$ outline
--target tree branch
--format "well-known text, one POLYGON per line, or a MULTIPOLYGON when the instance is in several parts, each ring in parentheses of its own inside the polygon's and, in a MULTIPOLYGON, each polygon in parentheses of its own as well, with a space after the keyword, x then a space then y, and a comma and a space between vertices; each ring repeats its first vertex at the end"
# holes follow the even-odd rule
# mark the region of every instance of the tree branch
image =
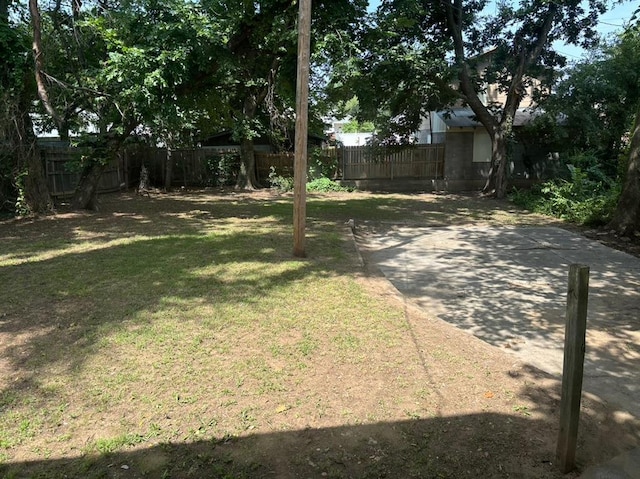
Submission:
POLYGON ((481 101, 475 89, 470 75, 464 48, 464 44, 462 30, 463 26, 462 5, 462 0, 455 0, 455 4, 448 0, 444 4, 447 16, 447 23, 450 30, 454 43, 454 53, 456 63, 459 69, 458 76, 460 83, 460 89, 465 100, 479 120, 485 127, 491 136, 498 124, 496 120, 488 109, 481 101))
POLYGON ((29 0, 29 7, 32 21, 33 35, 33 44, 32 48, 34 59, 34 70, 38 96, 42 104, 47 112, 55 122, 59 129, 62 125, 62 119, 50 101, 45 81, 43 70, 43 57, 41 31, 41 19, 39 10, 37 0, 29 0))
POLYGON ((523 48, 519 55, 519 62, 515 71, 511 79, 503 112, 501 123, 504 123, 514 116, 517 109, 520 103, 521 97, 519 92, 526 69, 534 63, 540 55, 547 41, 548 35, 553 26, 558 9, 558 5, 551 1, 549 8, 542 25, 539 30, 539 34, 533 47, 527 51, 527 48, 523 48))

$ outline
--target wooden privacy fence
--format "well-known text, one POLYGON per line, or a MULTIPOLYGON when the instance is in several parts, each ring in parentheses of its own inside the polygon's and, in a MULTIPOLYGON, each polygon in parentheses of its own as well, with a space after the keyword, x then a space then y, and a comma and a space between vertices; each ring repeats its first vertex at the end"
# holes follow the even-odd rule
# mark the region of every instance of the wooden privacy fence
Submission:
POLYGON ((445 148, 444 144, 432 144, 428 145, 415 145, 403 148, 395 147, 343 147, 341 151, 342 157, 340 162, 342 173, 342 179, 346 180, 367 179, 387 179, 391 180, 400 178, 438 179, 444 177, 444 170, 445 148))
POLYGON ((272 167, 278 176, 289 177, 294 177, 294 153, 287 152, 279 153, 270 153, 256 152, 255 154, 257 178, 261 181, 268 180, 272 167))
MULTIPOLYGON (((55 197, 65 197, 72 196, 78 184, 81 173, 70 167, 77 158, 88 151, 78 148, 41 148, 40 151, 44 164, 45 172, 50 194, 55 197)), ((123 183, 126 183, 126 169, 125 162, 123 157, 118 157, 110 162, 107 166, 100 179, 98 186, 98 191, 102 192, 117 191, 123 183)))
MULTIPOLYGON (((434 144, 432 145, 415 145, 402 148, 380 147, 375 148, 358 146, 322 150, 319 161, 329 163, 337 159, 337 170, 333 176, 337 179, 349 180, 362 179, 386 179, 390 180, 402 178, 433 179, 444 178, 445 144, 434 144)), ((256 166, 259 180, 267 179, 272 167, 279 176, 293 176, 294 153, 280 153, 276 154, 256 153, 256 166)), ((309 167, 315 167, 310 154, 308 161, 309 167)))
MULTIPOLYGON (((337 149, 325 149, 317 153, 309 152, 308 165, 310 169, 321 169, 326 175, 343 180, 372 179, 392 180, 401 178, 434 179, 444 178, 444 144, 418 145, 401 148, 344 147, 337 149)), ((239 168, 239 149, 232 147, 204 147, 172 150, 172 186, 211 186, 221 184, 233 184, 239 168)), ((109 164, 99 183, 99 192, 116 191, 123 186, 129 187, 137 183, 142 163, 148 168, 151 183, 157 187, 165 184, 167 149, 137 146, 127 149, 109 164)), ((72 195, 78 183, 79 173, 69 166, 84 151, 79 148, 42 148, 41 152, 51 194, 60 197, 72 195)), ((256 174, 260 182, 267 185, 272 168, 278 176, 293 177, 294 153, 270 153, 255 151, 256 174)))
MULTIPOLYGON (((215 172, 213 171, 219 162, 212 163, 212 160, 226 154, 233 154, 237 155, 237 151, 232 151, 204 148, 183 148, 171 150, 171 157, 173 162, 172 175, 172 186, 210 186, 214 181, 213 177, 215 172)), ((137 164, 138 168, 143 164, 147 167, 152 184, 160 186, 165 184, 167 150, 163 148, 143 148, 135 153, 136 158, 132 162, 137 164)))

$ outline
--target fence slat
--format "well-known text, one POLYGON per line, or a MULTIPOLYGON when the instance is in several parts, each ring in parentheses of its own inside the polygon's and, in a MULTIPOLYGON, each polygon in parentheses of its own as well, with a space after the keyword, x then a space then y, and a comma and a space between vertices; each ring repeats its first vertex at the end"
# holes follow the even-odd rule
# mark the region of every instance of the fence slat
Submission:
MULTIPOLYGON (((40 148, 40 154, 43 161, 49 189, 51 196, 56 197, 68 197, 73 195, 80 179, 80 173, 71 169, 66 166, 86 151, 80 148, 63 147, 65 148, 40 148)), ((102 192, 117 191, 121 184, 125 182, 124 165, 124 160, 120 156, 110 161, 103 173, 98 184, 98 191, 102 192)))

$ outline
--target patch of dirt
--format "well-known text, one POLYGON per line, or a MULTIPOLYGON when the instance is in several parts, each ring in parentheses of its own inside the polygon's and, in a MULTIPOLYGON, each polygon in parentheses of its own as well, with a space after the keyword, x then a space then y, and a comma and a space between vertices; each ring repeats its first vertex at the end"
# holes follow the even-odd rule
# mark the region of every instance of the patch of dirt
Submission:
POLYGON ((592 239, 612 248, 619 250, 636 257, 640 257, 640 237, 636 236, 632 237, 622 237, 618 235, 613 231, 605 228, 596 229, 585 227, 574 228, 588 238, 592 239))

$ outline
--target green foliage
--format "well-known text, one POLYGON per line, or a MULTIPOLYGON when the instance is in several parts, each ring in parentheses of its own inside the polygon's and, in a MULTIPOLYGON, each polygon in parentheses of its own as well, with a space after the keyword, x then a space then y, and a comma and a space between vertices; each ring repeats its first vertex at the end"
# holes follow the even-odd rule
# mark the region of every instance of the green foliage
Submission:
POLYGON ((564 141, 564 145, 571 145, 571 149, 580 149, 592 151, 598 158, 601 167, 611 178, 616 175, 619 156, 627 146, 628 140, 627 134, 633 121, 633 114, 639 98, 638 89, 640 82, 640 57, 637 40, 626 38, 596 50, 591 58, 572 67, 565 78, 559 83, 554 93, 543 106, 551 118, 562 118, 562 128, 566 137, 571 138, 570 142, 564 141))
POLYGON ((349 188, 345 187, 341 185, 337 182, 325 177, 321 177, 311 181, 306 184, 306 190, 309 192, 338 192, 353 191, 349 188))
POLYGON ((336 155, 330 155, 325 152, 327 151, 320 148, 314 148, 310 150, 310 154, 308 159, 309 163, 309 177, 314 178, 333 178, 337 172, 338 166, 338 160, 336 155))
POLYGON ((0 17, 0 62, 3 66, 0 72, 0 83, 2 94, 0 97, 3 101, 7 94, 15 94, 20 92, 24 86, 24 75, 27 73, 29 64, 29 40, 26 29, 17 27, 5 22, 0 17))
POLYGON ((268 176, 268 180, 271 187, 275 188, 279 191, 284 192, 293 191, 294 187, 294 178, 282 176, 277 174, 275 167, 271 166, 270 168, 270 172, 268 176))
POLYGON ((27 199, 26 194, 24 183, 24 177, 26 176, 26 172, 22 173, 17 175, 15 179, 15 183, 17 191, 17 196, 14 208, 15 214, 19 216, 27 216, 33 213, 30 207, 27 199))
POLYGON ((345 133, 373 132, 375 131, 375 126, 373 122, 369 121, 360 122, 356 120, 351 120, 342 127, 342 131, 345 133))
POLYGON ((211 156, 206 159, 207 170, 209 175, 206 181, 209 186, 227 186, 234 185, 237 179, 240 166, 240 158, 238 153, 225 153, 220 155, 211 156))
MULTIPOLYGON (((338 157, 334 154, 327 154, 327 151, 320 148, 312 148, 308 157, 308 166, 306 190, 319 192, 340 191, 348 191, 348 189, 343 187, 338 183, 332 180, 336 175, 338 168, 338 157)), ((276 171, 275 167, 271 166, 269 176, 269 183, 272 187, 284 192, 291 191, 294 189, 294 180, 292 177, 279 175, 276 171)))
MULTIPOLYGON (((12 211, 15 205, 15 200, 16 194, 14 173, 15 161, 5 145, 3 145, 3 148, 0 148, 0 212, 5 211, 12 211)), ((0 138, 0 144, 4 143, 0 138)))
POLYGON ((17 184, 24 185, 17 173, 23 169, 19 159, 20 142, 23 135, 18 129, 25 112, 30 106, 30 96, 34 94, 32 76, 29 71, 31 65, 29 32, 26 24, 13 23, 12 18, 19 18, 19 10, 20 6, 5 2, 0 12, 0 81, 0 211, 6 211, 15 212, 16 200, 19 194, 20 214, 25 214, 27 205, 23 185, 18 192, 17 184))
POLYGON ((597 165, 597 160, 593 155, 585 153, 578 153, 570 159, 574 162, 567 165, 567 179, 559 178, 535 186, 529 190, 514 190, 511 196, 513 202, 532 211, 556 217, 580 224, 591 225, 599 225, 604 224, 609 220, 616 205, 620 192, 620 186, 609 178, 597 165))

